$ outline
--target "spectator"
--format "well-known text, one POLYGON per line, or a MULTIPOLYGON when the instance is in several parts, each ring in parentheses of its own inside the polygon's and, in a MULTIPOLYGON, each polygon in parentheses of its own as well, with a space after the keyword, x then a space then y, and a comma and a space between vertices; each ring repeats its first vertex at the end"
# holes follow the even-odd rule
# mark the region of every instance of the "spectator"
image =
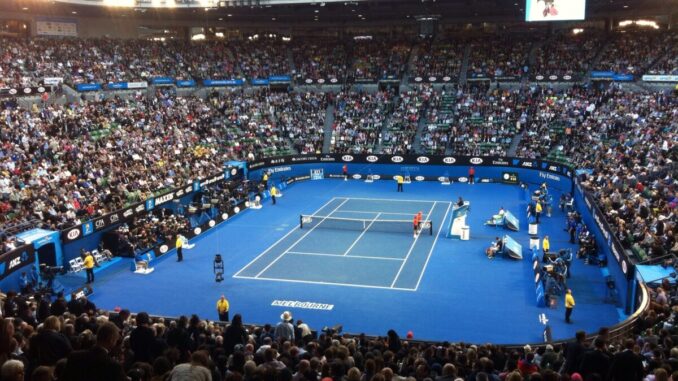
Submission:
POLYGON ((293 317, 289 311, 284 311, 280 318, 281 318, 281 322, 279 322, 275 328, 274 337, 276 341, 294 341, 294 328, 291 322, 293 317))

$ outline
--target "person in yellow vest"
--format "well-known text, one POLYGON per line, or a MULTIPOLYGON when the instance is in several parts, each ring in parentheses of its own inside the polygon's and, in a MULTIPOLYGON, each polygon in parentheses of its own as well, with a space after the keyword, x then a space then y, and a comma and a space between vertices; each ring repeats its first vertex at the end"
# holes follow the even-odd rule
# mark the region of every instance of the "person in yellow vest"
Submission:
POLYGON ((228 301, 223 294, 220 298, 217 302, 216 306, 219 317, 219 320, 222 321, 228 322, 229 320, 229 310, 230 306, 228 301))
POLYGON ((181 235, 177 234, 176 242, 175 243, 177 255, 177 262, 181 262, 183 259, 183 254, 182 249, 184 244, 183 239, 181 235))
POLYGON ((397 186, 397 192, 403 192, 403 184, 404 180, 403 176, 399 175, 396 176, 397 186))
POLYGON ((94 282, 94 267, 95 263, 94 258, 91 252, 87 252, 84 259, 83 263, 84 267, 86 270, 87 279, 87 283, 91 283, 94 282))
POLYGON ((264 187, 267 187, 268 180, 269 176, 268 177, 268 172, 264 172, 263 177, 262 175, 262 180, 264 187))
POLYGON ((274 186, 272 186, 270 190, 271 200, 272 198, 272 204, 275 205, 276 203, 276 196, 278 195, 278 191, 276 187, 274 186))
POLYGON ((573 309, 575 305, 575 301, 572 295, 572 293, 571 289, 567 289, 567 291, 565 297, 565 317, 566 323, 572 323, 571 319, 570 319, 572 312, 573 309))
POLYGON ((544 210, 541 205, 541 201, 537 201, 537 205, 534 206, 534 218, 535 218, 537 223, 539 223, 539 217, 541 216, 541 212, 544 210))
POLYGON ((545 263, 546 263, 546 254, 549 252, 550 248, 550 244, 549 237, 547 234, 543 239, 542 243, 543 253, 544 254, 543 257, 542 262, 545 263))

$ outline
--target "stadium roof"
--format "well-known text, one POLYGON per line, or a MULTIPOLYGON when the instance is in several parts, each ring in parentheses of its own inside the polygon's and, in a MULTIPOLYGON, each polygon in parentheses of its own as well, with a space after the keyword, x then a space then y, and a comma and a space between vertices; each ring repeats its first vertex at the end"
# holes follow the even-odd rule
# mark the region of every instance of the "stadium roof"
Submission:
MULTIPOLYGON (((70 16, 159 18, 169 20, 215 20, 224 19, 236 23, 260 22, 299 23, 319 21, 327 23, 380 22, 403 22, 421 15, 432 16, 444 21, 503 21, 507 22, 524 20, 525 0, 394 0, 320 1, 281 0, 288 4, 271 5, 266 3, 277 0, 259 0, 259 5, 243 5, 233 6, 233 4, 250 4, 249 0, 176 0, 173 7, 153 7, 149 5, 163 5, 164 0, 4 0, 0 4, 0 11, 21 11, 44 15, 70 16), (127 7, 115 7, 110 4, 123 5, 127 7), (206 7, 197 4, 215 5, 206 7)), ((678 0, 587 0, 587 19, 628 18, 669 15, 678 10, 678 0)), ((252 4, 257 4, 257 0, 251 0, 252 4)))

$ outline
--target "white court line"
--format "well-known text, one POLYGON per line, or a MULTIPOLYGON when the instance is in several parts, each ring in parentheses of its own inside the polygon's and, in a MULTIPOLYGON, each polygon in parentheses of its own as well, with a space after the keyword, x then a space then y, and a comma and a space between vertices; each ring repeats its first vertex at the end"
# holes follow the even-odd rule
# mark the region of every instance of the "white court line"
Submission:
MULTIPOLYGON (((414 241, 410 247, 402 263, 400 268, 395 277, 391 285, 393 288, 398 279, 412 251, 415 246, 418 239, 421 234, 421 232, 420 231, 414 239, 414 241)), ((437 202, 434 202, 425 219, 426 221, 430 220, 430 216, 435 207, 435 206, 437 202)))
POLYGON ((353 213, 370 214, 379 213, 385 215, 404 215, 411 216, 413 217, 415 213, 407 213, 387 212, 368 211, 348 210, 340 210, 336 212, 338 213, 342 213, 344 212, 349 213, 353 213))
POLYGON ((354 241, 344 253, 343 255, 346 256, 358 242, 365 234, 378 218, 381 214, 382 213, 377 213, 377 215, 373 218, 369 224, 354 241))
POLYGON ((379 201, 385 201, 404 202, 408 202, 429 203, 433 202, 451 204, 451 201, 431 200, 419 200, 397 199, 393 199, 371 198, 366 198, 350 197, 346 197, 350 200, 358 200, 379 201))
POLYGON ((417 290, 414 289, 403 288, 399 288, 384 286, 379 286, 365 285, 344 283, 332 282, 310 281, 288 279, 284 279, 263 277, 234 276, 234 278, 243 279, 261 280, 276 281, 294 283, 318 284, 323 285, 338 286, 353 287, 362 288, 381 289, 388 290, 407 291, 412 292, 417 290))
MULTIPOLYGON (((265 254, 287 237, 298 229, 299 229, 299 223, 294 228, 270 246, 264 251, 252 260, 236 273, 233 277, 236 277, 247 268, 265 254)), ((334 197, 323 205, 312 214, 316 215, 318 211, 322 210, 324 208, 336 199, 338 197, 334 197)))
POLYGON ((345 199, 343 202, 338 205, 335 209, 330 212, 328 216, 324 216, 319 223, 314 226, 310 229, 304 234, 281 254, 274 260, 258 273, 255 277, 258 277, 267 270, 280 259, 289 251, 300 242, 321 224, 326 218, 330 216, 336 211, 344 204, 349 200, 345 199))
POLYGON ((426 260, 419 277, 415 287, 415 290, 417 290, 425 272, 431 256, 436 244, 442 230, 442 228, 448 215, 450 210, 451 204, 449 204, 444 217, 440 224, 439 228, 433 243, 429 252, 426 260))
POLYGON ((339 254, 319 253, 308 252, 304 252, 288 251, 287 254, 300 255, 319 256, 334 257, 355 258, 370 259, 383 260, 400 261, 404 260, 402 258, 386 257, 365 256, 353 255, 347 256, 339 254))

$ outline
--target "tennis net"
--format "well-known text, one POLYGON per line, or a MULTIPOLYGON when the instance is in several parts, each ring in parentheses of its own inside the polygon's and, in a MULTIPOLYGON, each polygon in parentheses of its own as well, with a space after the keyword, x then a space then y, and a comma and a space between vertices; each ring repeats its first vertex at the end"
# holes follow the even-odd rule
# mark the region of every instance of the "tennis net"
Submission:
MULTIPOLYGON (((413 220, 399 220, 359 219, 309 215, 300 215, 300 229, 322 228, 326 229, 349 230, 363 231, 365 230, 382 232, 409 233, 413 232, 413 220)), ((431 220, 424 220, 420 222, 420 232, 426 234, 433 235, 433 224, 431 220)))

